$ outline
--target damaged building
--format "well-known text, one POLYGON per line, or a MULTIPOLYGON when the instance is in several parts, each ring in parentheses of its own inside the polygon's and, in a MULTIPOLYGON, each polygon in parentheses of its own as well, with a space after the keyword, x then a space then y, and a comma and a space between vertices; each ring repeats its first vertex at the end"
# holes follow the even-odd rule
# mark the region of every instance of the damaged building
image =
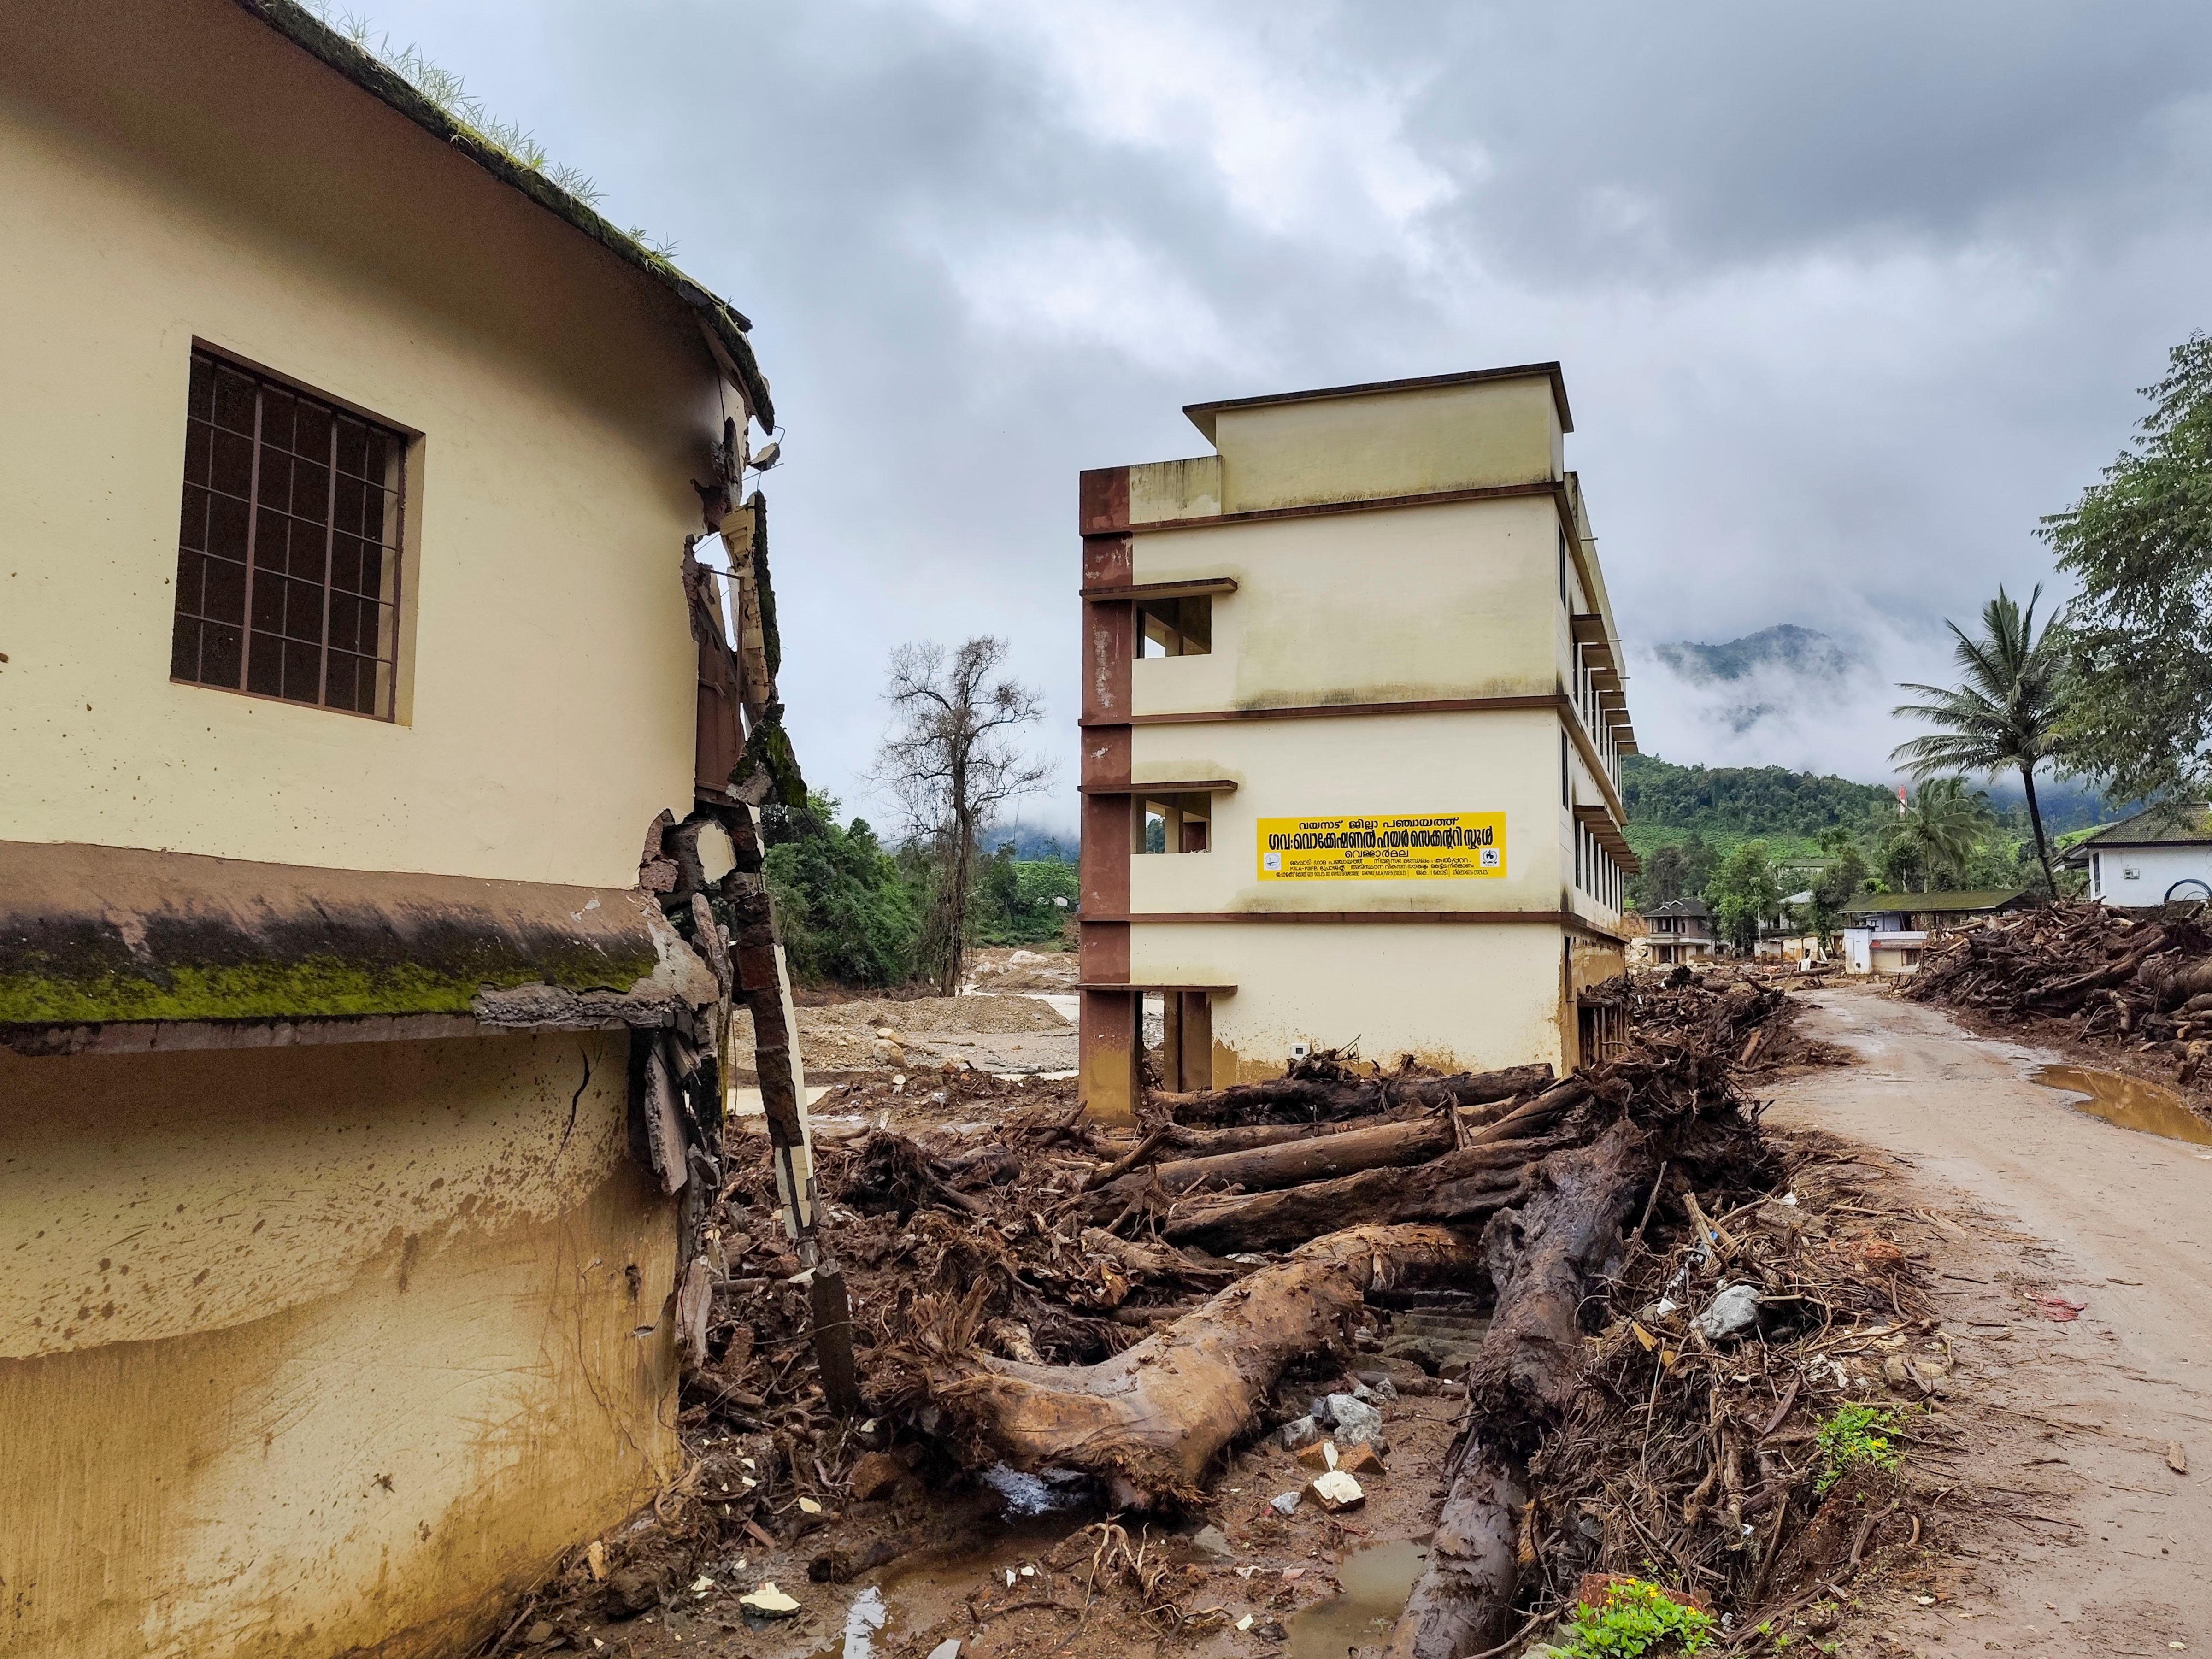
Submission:
POLYGON ((6 1651, 27 1654, 428 1654, 474 1640, 567 1549, 646 1501, 676 1473, 678 1365, 704 1334, 696 1222, 714 1191, 732 1008, 750 1004, 780 1176, 802 1231, 811 1189, 787 1001, 761 878, 756 809, 793 772, 780 727, 765 516, 748 448, 775 420, 742 316, 297 6, 278 0, 123 0, 112 6, 10 9, 0 27, 0 277, 14 331, 0 467, 12 528, 0 629, 8 781, 0 820, 0 1566, 6 1651))
POLYGON ((1623 973, 1622 881, 1639 867, 1626 838, 1619 760, 1635 750, 1615 627, 1578 478, 1563 465, 1571 420, 1559 366, 1540 364, 1191 405, 1186 412, 1213 448, 1197 459, 1089 471, 1082 476, 1082 1088, 1095 1114, 1123 1118, 1133 1109, 1144 1000, 1160 999, 1162 1081, 1183 1091, 1258 1079, 1311 1048, 1349 1045, 1386 1062, 1404 1053, 1446 1072, 1547 1061, 1563 1072, 1620 1041, 1618 1012, 1584 994, 1623 973))

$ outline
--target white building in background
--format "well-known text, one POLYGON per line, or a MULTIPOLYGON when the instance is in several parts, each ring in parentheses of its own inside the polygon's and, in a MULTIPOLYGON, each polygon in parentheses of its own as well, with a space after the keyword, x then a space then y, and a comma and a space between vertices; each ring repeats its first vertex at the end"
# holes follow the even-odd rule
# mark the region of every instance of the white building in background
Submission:
POLYGON ((2155 806, 2099 830, 2075 846, 2067 855, 2067 862, 2088 870, 2090 898, 2118 907, 2149 907, 2185 899, 2212 900, 2212 809, 2201 802, 2176 806, 2155 806))

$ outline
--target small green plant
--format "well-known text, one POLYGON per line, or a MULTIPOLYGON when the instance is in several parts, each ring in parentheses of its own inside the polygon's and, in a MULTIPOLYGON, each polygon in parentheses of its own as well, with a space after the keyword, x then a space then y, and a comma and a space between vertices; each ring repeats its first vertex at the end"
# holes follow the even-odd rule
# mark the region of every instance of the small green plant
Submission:
POLYGON ((1714 1621, 1708 1614, 1679 1602, 1657 1586, 1639 1579, 1608 1584, 1601 1607, 1579 1603, 1558 1650, 1570 1659, 1637 1659, 1650 1652, 1695 1656, 1711 1641, 1714 1621))
POLYGON ((1866 1404, 1852 1404, 1841 1407, 1817 1430, 1816 1448, 1825 1465, 1815 1483, 1815 1492, 1825 1496, 1850 1469, 1863 1466, 1894 1473, 1901 1468, 1901 1456, 1893 1447, 1890 1437, 1897 1427, 1893 1413, 1887 1407, 1866 1404))

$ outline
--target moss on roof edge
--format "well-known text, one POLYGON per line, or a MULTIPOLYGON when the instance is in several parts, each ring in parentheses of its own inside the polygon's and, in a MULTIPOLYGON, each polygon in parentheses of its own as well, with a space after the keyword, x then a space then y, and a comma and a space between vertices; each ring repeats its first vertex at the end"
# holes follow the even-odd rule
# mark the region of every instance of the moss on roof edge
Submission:
POLYGON ((338 33, 295 0, 234 0, 234 3, 394 110, 656 281, 700 314, 737 368, 757 423, 771 432, 775 424, 770 392, 747 337, 750 319, 578 198, 473 132, 380 60, 338 33))

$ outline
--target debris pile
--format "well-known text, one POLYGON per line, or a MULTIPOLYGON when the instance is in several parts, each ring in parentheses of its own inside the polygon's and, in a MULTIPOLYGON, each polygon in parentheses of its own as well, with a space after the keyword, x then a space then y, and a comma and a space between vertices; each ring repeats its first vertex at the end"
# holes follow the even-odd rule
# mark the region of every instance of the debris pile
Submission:
POLYGON ((2063 902, 1984 923, 1929 949, 1903 994, 1909 998, 1977 1012, 2005 1024, 2060 1021, 2075 1038, 2165 1053, 2179 1064, 2183 1082, 2195 1075, 2212 1052, 2212 931, 2203 903, 2174 903, 2153 913, 2131 915, 2091 902, 2063 902))
MULTIPOLYGON (((994 1516, 1091 1504, 1036 1572, 1121 1596, 1161 1635, 1211 1618, 1198 1572, 1168 1572, 1144 1512, 1171 1517, 1218 1506, 1217 1474, 1261 1437, 1286 1472, 1244 1499, 1261 1531, 1310 1514, 1332 1528, 1361 1519, 1392 1457, 1387 1415, 1403 1395, 1471 1398, 1425 1575, 1414 1589, 1392 1651, 1417 1657, 1482 1650, 1565 1605, 1584 1571, 1635 1571, 1739 1610, 1796 1582, 1814 1483, 1808 1413, 1866 1379, 1838 1363, 1855 1312, 1900 1329, 1920 1314, 1910 1267, 1893 1243, 1826 1235, 1788 1197, 1786 1160, 1735 1090, 1739 1066, 1786 1048, 1787 999, 1759 981, 1711 975, 1623 987, 1634 1041, 1621 1058, 1559 1080, 1543 1068, 1448 1077, 1317 1054, 1274 1081, 1188 1096, 1155 1092, 1134 1129, 1109 1133, 1080 1117, 1069 1083, 950 1077, 927 1127, 881 1127, 880 1085, 846 1091, 866 1128, 820 1149, 823 1248, 846 1271, 866 1410, 857 1422, 829 1413, 810 1357, 808 1285, 781 1231, 770 1167, 757 1142, 736 1135, 707 1248, 717 1279, 702 1363, 686 1370, 681 1427, 691 1463, 651 1508, 575 1560, 533 1607, 562 1620, 698 1613, 688 1595, 851 1581, 994 1516), (1438 1305, 1489 1315, 1448 1370, 1386 1352, 1376 1309, 1438 1305)), ((969 1619, 1073 1616, 1077 1607, 1012 1577, 969 1619)))

